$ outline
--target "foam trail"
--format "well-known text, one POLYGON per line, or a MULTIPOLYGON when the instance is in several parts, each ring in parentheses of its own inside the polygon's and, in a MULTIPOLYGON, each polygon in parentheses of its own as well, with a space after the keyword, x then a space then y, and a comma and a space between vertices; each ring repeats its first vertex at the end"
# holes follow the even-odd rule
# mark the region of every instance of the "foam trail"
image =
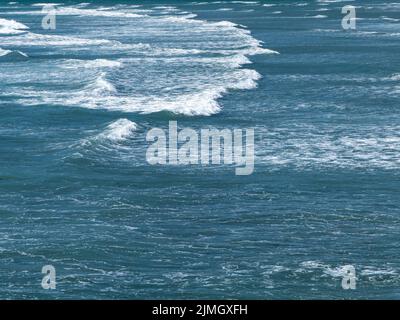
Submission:
POLYGON ((91 90, 96 95, 101 95, 109 93, 116 93, 117 91, 113 84, 110 83, 106 78, 106 73, 102 72, 99 77, 95 80, 93 84, 88 85, 87 88, 91 90))
POLYGON ((7 34, 11 35, 16 34, 20 34, 25 32, 30 28, 25 25, 14 20, 11 20, 0 18, 0 35, 3 34, 7 35, 7 34))
POLYGON ((65 36, 51 35, 39 34, 28 32, 20 35, 9 37, 5 37, 1 39, 1 43, 5 45, 22 46, 50 46, 48 47, 58 46, 65 47, 72 46, 77 47, 75 46, 83 47, 87 46, 114 45, 118 45, 118 42, 105 39, 90 39, 75 37, 65 36))
POLYGON ((116 61, 105 59, 85 60, 71 59, 70 59, 65 61, 62 67, 68 69, 77 69, 82 68, 87 69, 108 68, 120 68, 122 67, 122 63, 118 61, 116 61))
POLYGON ((28 55, 22 52, 17 50, 15 51, 9 50, 5 50, 0 48, 0 61, 12 61, 25 60, 29 58, 28 55))
MULTIPOLYGON (((107 17, 130 18, 137 18, 144 17, 147 15, 131 12, 127 12, 115 10, 113 7, 108 8, 94 9, 78 8, 80 7, 56 6, 57 15, 62 16, 80 16, 103 17, 107 17)), ((19 11, 18 14, 33 15, 43 15, 43 12, 40 10, 35 10, 33 11, 19 11)))
MULTIPOLYGON (((33 46, 38 50, 43 49, 44 54, 60 56, 71 55, 77 59, 64 59, 46 67, 51 68, 52 75, 51 84, 58 84, 57 90, 50 90, 42 88, 22 88, 12 94, 18 102, 27 105, 50 104, 128 112, 151 113, 165 111, 191 116, 196 115, 210 115, 220 112, 221 106, 218 100, 231 90, 243 90, 256 88, 261 75, 255 71, 242 67, 251 63, 249 56, 263 54, 273 55, 280 53, 270 49, 263 48, 262 43, 252 36, 250 30, 229 21, 213 22, 197 19, 195 15, 177 9, 167 16, 151 15, 137 17, 129 6, 115 6, 117 7, 90 9, 71 7, 61 7, 59 14, 93 16, 88 21, 104 28, 102 33, 94 32, 93 28, 86 28, 77 38, 76 33, 63 35, 37 34, 30 32, 0 39, 8 46, 17 47, 33 46), (79 59, 82 52, 94 55, 91 60, 79 59), (112 27, 114 21, 121 24, 118 29, 112 27), (64 71, 69 68, 71 72, 64 71)), ((25 77, 30 79, 32 83, 42 83, 48 81, 33 68, 26 71, 25 77)), ((13 74, 11 69, 7 74, 0 76, 0 80, 21 81, 20 76, 13 74)), ((24 10, 21 14, 31 14, 24 10)))
POLYGON ((99 152, 120 151, 125 149, 124 142, 135 136, 133 135, 137 129, 137 125, 136 123, 124 118, 115 121, 109 124, 104 130, 104 131, 96 135, 85 138, 74 144, 70 146, 77 149, 80 156, 84 155, 89 156, 93 151, 96 155, 99 152))

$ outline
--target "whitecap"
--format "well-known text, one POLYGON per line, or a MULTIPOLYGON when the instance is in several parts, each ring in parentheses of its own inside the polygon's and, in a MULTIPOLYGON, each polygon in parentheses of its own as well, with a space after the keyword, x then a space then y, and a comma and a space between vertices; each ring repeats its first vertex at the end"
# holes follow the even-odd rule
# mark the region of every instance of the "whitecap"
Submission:
POLYGON ((87 69, 108 68, 121 68, 123 64, 119 61, 110 60, 106 59, 84 60, 74 59, 67 59, 62 65, 62 67, 68 69, 76 69, 83 68, 87 69))
POLYGON ((0 18, 0 34, 5 34, 5 35, 9 34, 11 35, 18 34, 26 32, 26 30, 30 28, 21 23, 14 20, 11 20, 0 18))
POLYGON ((114 141, 123 141, 131 137, 136 130, 137 128, 137 124, 127 119, 120 119, 108 125, 104 132, 103 132, 96 136, 96 139, 104 139, 114 141))
MULTIPOLYGON (((131 12, 125 11, 121 11, 117 10, 113 7, 105 8, 91 9, 83 8, 76 6, 75 7, 71 6, 55 6, 57 16, 82 16, 103 17, 107 17, 130 18, 138 18, 147 16, 143 14, 138 11, 136 14, 134 11, 136 9, 131 9, 131 12)), ((43 12, 40 10, 35 10, 31 11, 19 11, 14 13, 20 14, 31 15, 43 15, 43 12)))
POLYGON ((387 79, 395 81, 400 81, 400 74, 394 74, 388 78, 384 78, 387 79))
MULTIPOLYGON (((46 49, 46 53, 60 55, 72 53, 78 57, 81 50, 95 52, 97 59, 89 60, 76 59, 60 60, 51 65, 45 66, 52 74, 51 78, 40 75, 35 67, 26 71, 31 83, 43 83, 47 81, 57 85, 57 90, 45 90, 45 86, 21 88, 12 94, 18 95, 17 102, 27 105, 50 104, 99 109, 146 113, 165 111, 187 115, 210 115, 219 112, 222 106, 218 100, 231 90, 245 90, 255 88, 261 76, 257 71, 241 68, 246 64, 250 64, 249 56, 261 54, 279 54, 279 51, 263 48, 263 43, 252 36, 250 31, 230 21, 211 22, 198 19, 192 13, 179 16, 173 15, 167 17, 147 16, 139 20, 135 19, 123 20, 122 27, 114 31, 107 28, 106 33, 112 39, 120 40, 122 36, 131 37, 124 43, 114 40, 103 39, 105 35, 99 35, 88 28, 81 34, 82 38, 70 35, 57 35, 28 33, 2 39, 9 46, 41 46, 46 49), (172 41, 152 41, 156 36, 168 35, 172 41), (71 72, 64 71, 71 68, 71 72), (96 46, 95 51, 91 46, 96 46)), ((103 8, 93 9, 79 9, 65 6, 62 10, 66 14, 78 13, 99 17, 95 21, 99 23, 106 21, 107 25, 114 19, 104 19, 105 14, 111 18, 124 16, 127 12, 125 7, 118 9, 103 8)), ((21 78, 9 71, 0 78, 17 81, 21 78)))

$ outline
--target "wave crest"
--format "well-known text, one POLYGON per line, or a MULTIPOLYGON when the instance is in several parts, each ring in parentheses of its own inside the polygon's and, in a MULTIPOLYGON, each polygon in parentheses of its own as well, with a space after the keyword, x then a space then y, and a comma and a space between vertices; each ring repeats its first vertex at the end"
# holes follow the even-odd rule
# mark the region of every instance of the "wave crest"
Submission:
MULTIPOLYGON (((212 22, 198 19, 194 19, 195 15, 178 10, 168 16, 148 15, 130 19, 117 19, 120 24, 117 29, 112 25, 113 19, 125 17, 133 12, 131 7, 118 6, 111 8, 90 9, 71 7, 57 8, 65 15, 86 15, 94 17, 87 21, 103 28, 105 33, 99 34, 91 28, 85 27, 78 38, 74 35, 51 35, 28 32, 24 34, 2 38, 2 42, 10 46, 27 46, 43 47, 44 54, 63 58, 61 65, 57 59, 47 61, 45 68, 50 68, 53 76, 51 81, 47 80, 35 68, 29 69, 25 75, 34 83, 49 81, 49 87, 56 85, 57 90, 50 90, 43 86, 39 88, 21 88, 18 93, 18 102, 26 105, 49 104, 145 113, 166 111, 187 115, 211 115, 220 111, 222 107, 218 100, 230 90, 243 90, 255 88, 261 76, 257 71, 248 69, 243 66, 250 64, 249 56, 263 54, 280 54, 276 51, 263 48, 263 43, 252 36, 250 31, 244 27, 229 21, 212 22), (83 52, 93 59, 89 60, 81 60, 83 52), (75 59, 65 59, 66 54, 75 59), (71 72, 64 71, 71 68, 71 72)), ((14 75, 11 70, 1 78, 19 81, 22 76, 14 75)))
POLYGON ((25 60, 29 58, 28 55, 18 50, 14 51, 10 50, 5 50, 0 48, 0 61, 5 62, 10 62, 14 61, 25 60))
POLYGON ((26 32, 27 29, 30 29, 27 26, 14 20, 11 20, 0 18, 0 35, 5 35, 10 34, 8 35, 18 34, 26 32))

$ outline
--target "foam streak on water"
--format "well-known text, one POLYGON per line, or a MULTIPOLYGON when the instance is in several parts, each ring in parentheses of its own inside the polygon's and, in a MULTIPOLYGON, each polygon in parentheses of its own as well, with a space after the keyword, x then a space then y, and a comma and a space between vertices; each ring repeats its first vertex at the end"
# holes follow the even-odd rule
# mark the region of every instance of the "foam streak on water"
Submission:
MULTIPOLYGON (((71 88, 65 87, 61 90, 35 88, 12 90, 12 93, 18 96, 18 102, 26 105, 49 104, 59 105, 64 104, 77 107, 94 108, 132 112, 151 113, 165 110, 179 114, 192 115, 209 115, 219 112, 221 108, 218 100, 231 89, 251 89, 256 87, 260 76, 256 71, 242 68, 242 65, 251 63, 246 56, 260 54, 275 54, 279 52, 261 48, 261 43, 250 35, 249 31, 228 21, 212 22, 195 19, 196 15, 190 14, 180 14, 179 10, 175 10, 172 15, 158 15, 159 9, 143 10, 128 6, 101 8, 61 7, 57 9, 57 15, 68 16, 78 24, 82 16, 90 17, 98 30, 102 30, 102 34, 94 33, 90 28, 78 34, 51 35, 29 32, 16 36, 2 38, 2 44, 14 48, 43 50, 48 57, 68 54, 76 56, 91 50, 95 51, 97 55, 96 59, 85 62, 82 68, 66 73, 65 69, 74 65, 71 61, 55 60, 49 62, 53 65, 51 82, 67 82, 71 88), (96 67, 101 68, 118 66, 122 68, 114 73, 104 71, 99 75, 83 69, 96 67), (116 19, 121 19, 118 28, 108 26, 116 19), (114 55, 120 57, 111 59, 114 55)), ((40 66, 28 69, 29 74, 24 74, 24 79, 32 83, 43 79, 40 66)), ((4 81, 18 81, 19 75, 9 74, 5 71, 0 78, 4 81)), ((22 16, 43 14, 35 10, 17 12, 22 16)), ((16 28, 26 28, 22 24, 9 20, 1 20, 16 28)), ((77 66, 83 65, 77 61, 77 66)))

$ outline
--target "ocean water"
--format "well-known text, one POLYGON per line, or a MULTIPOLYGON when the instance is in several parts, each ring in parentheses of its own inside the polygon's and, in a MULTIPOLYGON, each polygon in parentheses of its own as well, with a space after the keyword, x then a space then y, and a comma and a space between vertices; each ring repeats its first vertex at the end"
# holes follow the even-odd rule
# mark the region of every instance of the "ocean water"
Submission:
POLYGON ((389 0, 344 1, 336 0, 270 1, 99 1, 88 3, 65 1, 57 7, 56 30, 42 29, 42 4, 26 1, 0 2, 0 299, 223 299, 319 299, 400 299, 400 4, 389 0), (170 120, 177 120, 179 128, 255 128, 255 172, 247 176, 235 176, 233 165, 150 165, 146 160, 146 133, 152 128, 167 128, 170 120), (341 7, 349 4, 357 7, 357 30, 343 31, 341 7), (55 266, 57 286, 54 291, 41 288, 43 265, 55 266), (342 289, 343 266, 352 264, 356 271, 356 290, 342 289))

